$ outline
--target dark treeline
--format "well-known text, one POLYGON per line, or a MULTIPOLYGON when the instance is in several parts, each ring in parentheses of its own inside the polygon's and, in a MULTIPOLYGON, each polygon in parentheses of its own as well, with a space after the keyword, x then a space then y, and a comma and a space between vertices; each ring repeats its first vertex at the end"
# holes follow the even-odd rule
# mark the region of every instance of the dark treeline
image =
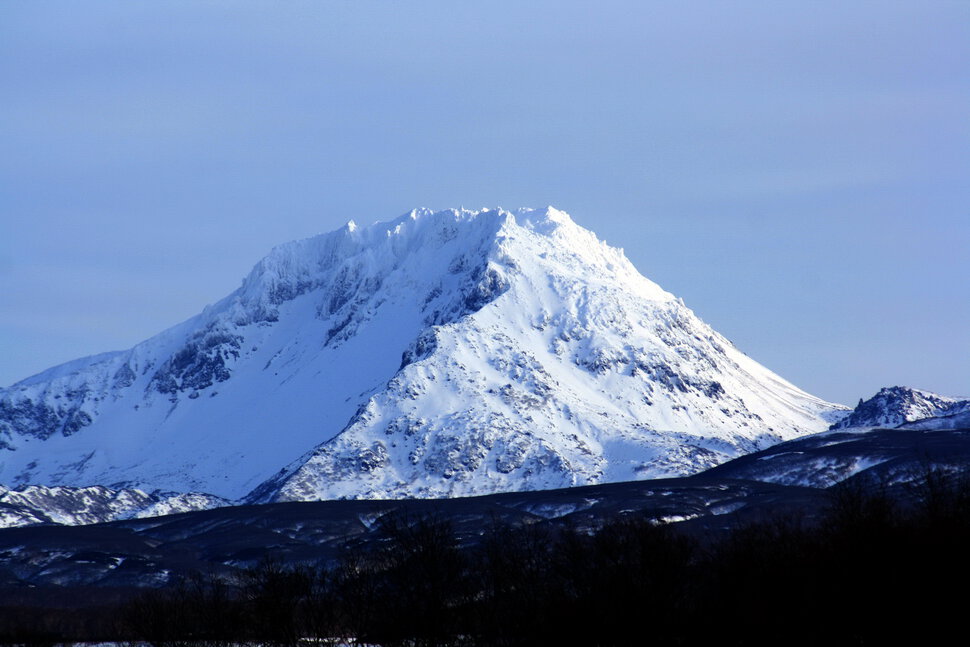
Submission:
POLYGON ((39 644, 78 640, 146 641, 161 647, 292 644, 339 639, 382 645, 692 645, 895 644, 909 639, 924 644, 955 631, 963 635, 970 557, 970 489, 931 471, 919 483, 916 502, 901 506, 884 489, 847 486, 834 488, 831 505, 821 517, 775 519, 741 525, 709 537, 685 533, 676 525, 659 525, 629 514, 590 532, 547 524, 489 528, 478 542, 462 547, 447 520, 433 517, 385 516, 378 542, 350 550, 330 567, 287 566, 268 560, 230 580, 196 575, 168 588, 146 591, 117 605, 87 611, 39 609, 6 605, 0 626, 0 638, 7 643, 39 644))

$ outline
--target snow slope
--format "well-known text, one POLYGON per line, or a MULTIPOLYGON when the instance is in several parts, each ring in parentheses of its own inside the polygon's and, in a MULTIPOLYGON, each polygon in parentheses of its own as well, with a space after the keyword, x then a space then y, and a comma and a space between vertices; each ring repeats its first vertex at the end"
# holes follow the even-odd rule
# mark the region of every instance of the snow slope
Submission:
POLYGON ((263 501, 343 497, 448 496, 688 474, 784 439, 823 430, 838 417, 840 408, 808 395, 746 357, 694 315, 683 303, 640 275, 619 250, 605 245, 558 210, 414 211, 395 220, 360 229, 352 223, 337 231, 277 247, 254 268, 237 291, 197 316, 126 351, 95 356, 59 366, 0 391, 0 481, 11 485, 86 486, 211 493, 225 498, 263 501))

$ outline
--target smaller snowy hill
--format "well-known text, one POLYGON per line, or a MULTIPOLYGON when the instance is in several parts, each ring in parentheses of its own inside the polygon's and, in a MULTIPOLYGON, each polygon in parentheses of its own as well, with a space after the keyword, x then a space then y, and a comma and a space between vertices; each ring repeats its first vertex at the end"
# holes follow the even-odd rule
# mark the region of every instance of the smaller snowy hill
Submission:
POLYGON ((919 421, 926 425, 932 425, 929 419, 944 418, 963 413, 970 413, 970 400, 961 400, 903 386, 895 386, 882 389, 870 399, 860 402, 850 414, 831 426, 831 430, 865 427, 894 427, 919 421))
POLYGON ((189 493, 185 494, 156 492, 150 493, 135 489, 116 490, 102 486, 76 487, 65 487, 25 486, 15 489, 10 489, 0 486, 0 528, 16 527, 40 524, 85 525, 126 519, 150 517, 222 507, 231 504, 227 500, 201 493, 189 493))
POLYGON ((902 424, 897 428, 902 429, 937 430, 944 430, 965 429, 970 428, 970 401, 963 401, 963 406, 951 408, 947 413, 902 424))

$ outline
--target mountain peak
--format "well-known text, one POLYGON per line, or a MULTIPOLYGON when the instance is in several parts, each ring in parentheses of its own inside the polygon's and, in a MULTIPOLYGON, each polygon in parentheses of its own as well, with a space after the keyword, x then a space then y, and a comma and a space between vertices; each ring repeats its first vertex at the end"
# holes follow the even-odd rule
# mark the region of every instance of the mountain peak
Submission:
POLYGON ((325 285, 335 273, 348 264, 356 267, 355 272, 368 274, 374 282, 412 262, 406 259, 413 256, 430 257, 451 253, 451 267, 491 262, 514 272, 526 265, 555 260, 566 271, 588 272, 591 277, 605 274, 630 283, 639 294, 658 300, 668 300, 674 297, 640 275, 621 251, 602 242, 591 232, 575 224, 568 214, 553 207, 542 209, 523 208, 510 211, 500 208, 479 210, 455 209, 436 211, 426 208, 415 209, 395 219, 362 227, 349 225, 335 231, 277 246, 253 268, 239 292, 228 298, 237 300, 254 320, 272 320, 279 304, 325 285))

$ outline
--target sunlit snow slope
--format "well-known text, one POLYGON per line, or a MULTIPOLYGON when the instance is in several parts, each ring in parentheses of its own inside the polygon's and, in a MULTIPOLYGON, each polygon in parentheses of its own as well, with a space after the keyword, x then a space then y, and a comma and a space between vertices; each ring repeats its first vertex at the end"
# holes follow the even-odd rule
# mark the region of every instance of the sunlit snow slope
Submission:
POLYGON ((415 212, 361 229, 351 223, 339 231, 277 247, 256 266, 237 291, 195 317, 127 351, 78 360, 46 371, 0 392, 0 481, 8 485, 97 485, 183 492, 206 492, 231 499, 276 500, 345 497, 442 496, 553 487, 691 473, 780 440, 828 428, 842 409, 806 394, 743 355, 671 295, 640 275, 624 256, 572 222, 564 212, 549 210, 415 212))

